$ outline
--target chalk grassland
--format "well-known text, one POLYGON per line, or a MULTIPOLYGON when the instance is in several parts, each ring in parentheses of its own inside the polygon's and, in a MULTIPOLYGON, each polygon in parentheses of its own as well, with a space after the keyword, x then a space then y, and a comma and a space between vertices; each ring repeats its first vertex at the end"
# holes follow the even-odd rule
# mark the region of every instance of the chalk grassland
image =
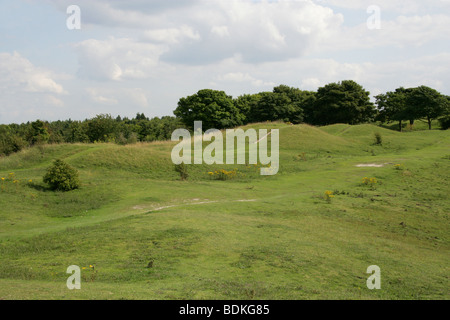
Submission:
POLYGON ((0 177, 5 177, 0 195, 0 299, 449 299, 449 199, 450 139, 448 131, 431 130, 401 133, 370 125, 335 125, 319 128, 304 125, 264 124, 250 125, 244 128, 276 128, 280 130, 280 171, 275 177, 259 175, 260 165, 190 165, 188 181, 180 181, 169 158, 175 142, 162 142, 120 146, 109 144, 50 145, 31 148, 0 160, 0 177), (79 190, 63 193, 50 192, 41 181, 46 169, 55 158, 61 158, 79 170, 82 186, 79 190), (369 290, 366 285, 367 269, 371 264, 381 267, 381 290, 369 290), (68 290, 66 268, 76 264, 81 268, 81 290, 68 290), (234 173, 224 181, 211 174, 222 169, 234 173), (374 143, 374 133, 381 133, 382 145, 374 143), (375 178, 376 183, 363 183, 363 178, 375 178), (331 191, 331 197, 325 197, 325 191, 331 191), (375 164, 380 167, 357 166, 375 164))

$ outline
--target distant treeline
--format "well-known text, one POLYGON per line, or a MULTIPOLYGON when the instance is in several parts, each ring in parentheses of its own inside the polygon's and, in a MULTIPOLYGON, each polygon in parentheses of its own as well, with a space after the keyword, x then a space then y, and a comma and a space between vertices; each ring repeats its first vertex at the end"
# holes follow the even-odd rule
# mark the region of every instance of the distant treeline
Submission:
POLYGON ((135 118, 131 119, 118 117, 114 118, 108 114, 102 114, 98 115, 94 118, 81 121, 68 120, 51 122, 38 120, 21 124, 0 125, 0 155, 8 155, 18 151, 25 147, 38 144, 55 143, 76 143, 113 142, 119 144, 129 144, 141 141, 149 142, 170 139, 172 133, 175 129, 185 127, 180 120, 172 116, 156 117, 149 119, 143 114, 138 113, 135 118))
POLYGON ((221 129, 230 128, 250 123, 268 121, 282 121, 295 124, 304 123, 315 125, 327 125, 337 123, 357 124, 377 121, 386 122, 398 121, 400 131, 404 120, 413 125, 415 120, 427 120, 430 130, 432 120, 439 119, 442 129, 448 129, 450 125, 450 97, 442 94, 434 89, 424 86, 413 88, 399 88, 394 91, 375 96, 375 104, 370 101, 370 93, 357 83, 351 80, 346 80, 341 82, 328 84, 315 91, 308 91, 280 84, 270 92, 262 92, 254 94, 244 94, 234 99, 223 91, 204 89, 190 96, 180 99, 174 113, 175 117, 171 116, 148 118, 143 114, 139 113, 132 119, 118 117, 114 118, 108 114, 100 114, 94 118, 81 121, 70 120, 49 122, 40 120, 21 124, 0 125, 0 156, 16 152, 27 146, 45 143, 75 143, 112 142, 120 144, 126 144, 144 141, 169 140, 174 129, 183 128, 192 129, 194 121, 202 121, 203 130, 212 128, 221 129))

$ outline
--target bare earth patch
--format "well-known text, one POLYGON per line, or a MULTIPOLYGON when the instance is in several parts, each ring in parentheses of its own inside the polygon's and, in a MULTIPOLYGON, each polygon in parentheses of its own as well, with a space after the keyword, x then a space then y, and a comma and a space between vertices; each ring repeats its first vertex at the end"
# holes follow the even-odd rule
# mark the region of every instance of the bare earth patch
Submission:
POLYGON ((383 167, 387 164, 378 164, 373 163, 369 164, 357 164, 356 167, 383 167))

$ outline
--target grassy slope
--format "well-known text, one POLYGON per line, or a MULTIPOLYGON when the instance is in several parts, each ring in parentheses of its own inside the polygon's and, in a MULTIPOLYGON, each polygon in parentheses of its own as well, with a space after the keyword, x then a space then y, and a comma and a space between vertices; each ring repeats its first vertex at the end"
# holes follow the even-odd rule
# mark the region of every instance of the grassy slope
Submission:
POLYGON ((216 166, 197 165, 189 167, 190 179, 184 182, 178 180, 170 161, 172 142, 119 146, 108 144, 86 145, 58 145, 33 148, 0 160, 0 178, 13 172, 20 183, 4 182, 0 198, 0 299, 205 299, 448 299, 449 211, 449 134, 444 131, 418 131, 401 133, 369 125, 354 126, 336 125, 320 128, 279 124, 258 124, 246 127, 280 129, 280 172, 275 176, 259 177, 258 167, 250 165, 216 166), (81 189, 67 193, 49 192, 41 181, 46 168, 55 157, 61 157, 79 170, 83 184, 81 189), (66 287, 66 268, 72 264, 82 266, 82 289, 70 291, 66 287), (383 289, 371 291, 366 288, 367 267, 374 264, 381 267, 383 289), (237 168, 239 173, 235 179, 227 181, 211 180, 207 172, 222 168, 237 168), (376 177, 379 183, 372 188, 361 183, 363 177, 376 177), (374 132, 382 133, 383 146, 372 145, 374 132), (326 190, 334 190, 335 196, 329 204, 322 197, 326 190), (362 163, 386 164, 380 168, 354 166, 362 163), (400 171, 394 168, 394 164, 402 164, 400 171))

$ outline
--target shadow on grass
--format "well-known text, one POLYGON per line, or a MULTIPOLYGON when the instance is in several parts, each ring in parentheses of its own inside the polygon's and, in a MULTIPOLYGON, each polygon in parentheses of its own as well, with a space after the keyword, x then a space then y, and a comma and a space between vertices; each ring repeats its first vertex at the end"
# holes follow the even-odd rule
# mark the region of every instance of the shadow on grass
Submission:
POLYGON ((38 191, 45 192, 53 192, 53 190, 48 186, 44 184, 39 184, 32 182, 31 182, 27 184, 29 187, 34 189, 38 191))

